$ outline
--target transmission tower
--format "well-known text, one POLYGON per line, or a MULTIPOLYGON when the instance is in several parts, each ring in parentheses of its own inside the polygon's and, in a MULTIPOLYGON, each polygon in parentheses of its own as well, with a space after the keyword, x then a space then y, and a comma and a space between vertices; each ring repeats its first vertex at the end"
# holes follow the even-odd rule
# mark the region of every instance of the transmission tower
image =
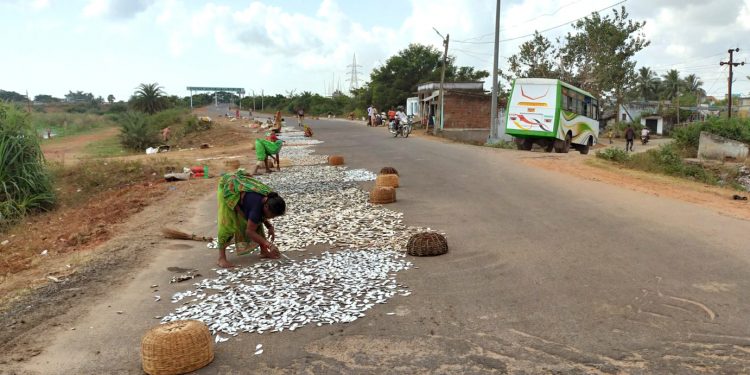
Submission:
POLYGON ((350 74, 350 76, 348 80, 350 84, 349 89, 351 90, 349 91, 354 90, 359 88, 359 73, 357 68, 362 68, 362 66, 361 65, 357 65, 356 58, 356 52, 353 56, 353 60, 352 64, 346 67, 351 69, 350 74))

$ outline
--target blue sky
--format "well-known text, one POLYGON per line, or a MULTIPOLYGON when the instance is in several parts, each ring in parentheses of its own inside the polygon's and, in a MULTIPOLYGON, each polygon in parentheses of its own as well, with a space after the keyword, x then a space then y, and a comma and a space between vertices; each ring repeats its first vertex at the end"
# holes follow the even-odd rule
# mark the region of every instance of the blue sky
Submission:
MULTIPOLYGON (((0 62, 0 89, 62 97, 69 90, 81 90, 103 96, 113 94, 118 99, 126 99, 141 82, 159 82, 169 94, 187 95, 185 86, 232 86, 269 94, 309 91, 325 94, 333 85, 348 89, 348 66, 354 53, 362 66, 360 80, 366 81, 370 71, 413 41, 441 48, 441 40, 431 27, 452 35, 450 54, 457 57, 459 64, 490 70, 492 63, 492 38, 495 0, 397 0, 374 1, 336 0, 217 1, 213 2, 156 0, 0 0, 0 42, 6 52, 0 62)), ((633 19, 647 21, 646 34, 653 44, 637 56, 638 64, 654 67, 660 74, 671 68, 700 75, 709 94, 722 96, 726 89, 726 70, 718 65, 729 47, 740 47, 739 59, 747 61, 750 54, 750 0, 722 0, 709 2, 694 0, 629 0, 625 4, 633 19)), ((501 39, 516 37, 568 22, 618 2, 594 0, 504 0, 501 39)), ((750 64, 737 69, 734 91, 750 95, 750 64)), ((524 38, 501 44, 501 65, 518 47, 524 38)), ((569 25, 544 33, 553 39, 571 30, 569 25)))

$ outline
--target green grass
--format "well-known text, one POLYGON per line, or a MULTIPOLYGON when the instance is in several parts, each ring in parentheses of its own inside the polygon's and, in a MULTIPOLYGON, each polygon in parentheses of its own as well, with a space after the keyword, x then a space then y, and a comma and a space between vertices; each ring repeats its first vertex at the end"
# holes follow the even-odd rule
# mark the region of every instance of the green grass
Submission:
POLYGON ((499 142, 485 144, 485 146, 494 148, 509 149, 517 149, 518 147, 515 142, 502 140, 497 141, 499 142))
POLYGON ((718 166, 713 168, 684 162, 683 155, 678 147, 673 144, 667 144, 645 152, 629 154, 622 150, 614 148, 610 148, 596 153, 597 158, 607 160, 626 168, 678 177, 713 185, 730 186, 738 186, 733 181, 732 176, 737 176, 737 167, 718 166))
POLYGON ((133 152, 125 149, 122 145, 118 136, 113 137, 90 143, 85 146, 85 153, 92 157, 99 158, 114 157, 134 154, 133 152))
POLYGON ((71 166, 64 166, 59 163, 52 164, 50 169, 55 186, 60 190, 60 200, 63 205, 76 205, 97 194, 115 191, 124 187, 147 182, 154 182, 162 180, 165 173, 172 169, 179 168, 185 161, 162 158, 150 159, 146 161, 128 160, 112 160, 91 158, 82 160, 81 162, 71 166))
POLYGON ((0 230, 5 229, 22 218, 28 213, 33 211, 50 209, 55 204, 55 196, 38 139, 29 123, 29 115, 13 106, 0 103, 0 230))
POLYGON ((36 112, 31 114, 30 119, 31 125, 39 135, 46 135, 47 129, 50 129, 54 135, 52 139, 91 132, 105 126, 114 126, 115 123, 110 116, 105 116, 93 114, 69 113, 46 113, 36 112))

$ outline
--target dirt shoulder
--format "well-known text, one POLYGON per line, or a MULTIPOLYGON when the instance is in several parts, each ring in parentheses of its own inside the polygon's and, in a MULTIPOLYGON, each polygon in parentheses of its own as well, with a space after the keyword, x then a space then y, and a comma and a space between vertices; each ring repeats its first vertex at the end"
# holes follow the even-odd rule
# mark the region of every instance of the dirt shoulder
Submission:
POLYGON ((674 177, 621 168, 615 165, 599 159, 592 155, 586 156, 575 154, 547 154, 536 152, 529 153, 518 153, 517 157, 526 165, 557 173, 561 173, 573 176, 577 178, 600 182, 659 197, 678 200, 706 207, 725 215, 750 221, 750 204, 746 201, 735 201, 731 197, 739 192, 731 189, 714 186, 674 177))
MULTIPOLYGON (((49 282, 43 274, 27 276, 27 280, 33 284, 24 294, 20 295, 0 315, 3 326, 0 332, 0 365, 10 365, 21 362, 41 353, 50 330, 56 329, 75 319, 78 311, 84 311, 97 298, 131 279, 132 272, 149 261, 150 248, 163 238, 159 229, 166 223, 178 223, 189 219, 195 199, 210 193, 215 187, 215 178, 160 186, 167 191, 158 202, 147 207, 124 223, 112 227, 118 235, 94 249, 77 253, 70 269, 63 264, 64 274, 57 274, 57 282, 49 282)), ((52 256, 46 261, 53 263, 65 263, 64 255, 52 256)))
MULTIPOLYGON (((0 258, 0 352, 0 366, 21 362, 40 353, 50 330, 63 325, 74 318, 78 309, 85 309, 98 297, 130 279, 132 273, 148 261, 150 249, 163 238, 159 230, 167 223, 180 223, 189 219, 196 201, 213 192, 218 175, 232 168, 226 161, 239 161, 241 167, 248 167, 255 160, 250 145, 263 131, 249 128, 249 121, 233 122, 219 120, 210 131, 191 134, 186 147, 179 151, 153 155, 142 154, 98 160, 105 165, 112 161, 136 161, 146 166, 169 163, 178 167, 208 164, 212 178, 166 183, 159 173, 149 174, 144 180, 85 198, 74 206, 63 206, 51 212, 33 216, 0 237, 12 251, 5 251, 0 258), (211 147, 204 150, 197 146, 207 142, 211 147)), ((96 132, 61 138, 44 145, 43 150, 48 159, 72 166, 85 156, 86 145, 116 136, 118 128, 107 128, 96 132)), ((58 194, 84 194, 74 189, 61 191, 58 185, 58 194)))
POLYGON ((119 128, 115 127, 105 127, 82 135, 68 136, 50 140, 42 143, 42 149, 46 159, 50 161, 63 163, 70 162, 75 162, 86 155, 86 146, 91 143, 98 142, 119 135, 119 128))

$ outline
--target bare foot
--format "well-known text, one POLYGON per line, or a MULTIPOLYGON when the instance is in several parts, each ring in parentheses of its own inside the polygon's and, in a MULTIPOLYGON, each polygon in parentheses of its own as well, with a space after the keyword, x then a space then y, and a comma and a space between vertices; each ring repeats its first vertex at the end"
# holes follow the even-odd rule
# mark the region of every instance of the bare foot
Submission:
POLYGON ((263 258, 273 259, 277 259, 280 258, 280 254, 273 252, 268 251, 266 252, 261 251, 260 257, 263 258))
POLYGON ((236 266, 234 265, 227 260, 225 259, 219 259, 219 261, 217 263, 218 266, 222 268, 232 268, 236 266))

